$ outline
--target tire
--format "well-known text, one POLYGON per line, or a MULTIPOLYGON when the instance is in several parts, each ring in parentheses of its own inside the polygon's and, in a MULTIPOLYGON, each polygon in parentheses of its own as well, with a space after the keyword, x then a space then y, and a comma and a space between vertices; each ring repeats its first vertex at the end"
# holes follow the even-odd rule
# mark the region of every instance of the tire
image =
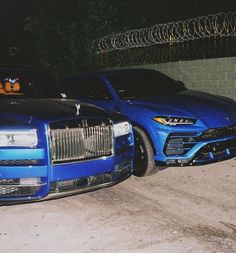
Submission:
POLYGON ((155 163, 154 158, 154 151, 151 143, 148 137, 145 132, 141 129, 135 126, 133 128, 134 132, 135 152, 134 166, 134 170, 133 174, 139 177, 151 175, 157 172, 158 168, 155 163))

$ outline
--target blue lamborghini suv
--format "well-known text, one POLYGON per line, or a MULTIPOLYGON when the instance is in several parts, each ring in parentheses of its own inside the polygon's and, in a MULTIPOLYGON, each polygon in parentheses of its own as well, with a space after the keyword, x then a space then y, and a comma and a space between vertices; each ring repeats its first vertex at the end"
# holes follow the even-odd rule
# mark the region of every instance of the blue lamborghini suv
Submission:
POLYGON ((231 158, 236 155, 236 102, 226 97, 216 96, 196 91, 192 91, 186 88, 183 83, 176 81, 157 71, 144 69, 125 69, 121 70, 113 70, 101 72, 87 73, 62 80, 62 84, 67 92, 74 98, 94 104, 108 110, 115 112, 119 112, 127 116, 132 121, 135 138, 135 163, 134 174, 138 176, 142 176, 154 173, 159 167, 194 165, 199 165, 231 158))
POLYGON ((132 127, 127 118, 116 113, 109 113, 95 106, 65 98, 65 94, 59 92, 51 78, 44 73, 14 68, 0 68, 0 198, 0 203, 38 200, 69 195, 112 185, 126 179, 132 174, 133 166, 134 143, 132 127))

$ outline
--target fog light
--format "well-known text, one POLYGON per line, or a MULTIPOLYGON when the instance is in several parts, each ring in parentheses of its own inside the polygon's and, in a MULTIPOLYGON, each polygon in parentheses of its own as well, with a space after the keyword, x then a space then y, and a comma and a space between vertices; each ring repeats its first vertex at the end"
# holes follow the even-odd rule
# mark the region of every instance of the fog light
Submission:
POLYGON ((40 185, 41 183, 41 179, 39 178, 20 178, 20 185, 40 185))

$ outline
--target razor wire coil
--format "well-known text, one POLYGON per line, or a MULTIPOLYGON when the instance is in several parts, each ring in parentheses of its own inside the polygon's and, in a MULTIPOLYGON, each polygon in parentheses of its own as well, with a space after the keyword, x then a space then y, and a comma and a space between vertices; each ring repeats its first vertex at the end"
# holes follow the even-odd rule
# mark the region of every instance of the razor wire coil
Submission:
POLYGON ((110 35, 105 36, 97 39, 93 41, 93 47, 97 54, 107 53, 116 50, 125 50, 133 48, 143 47, 147 47, 155 45, 179 43, 184 42, 207 38, 227 37, 232 36, 236 36, 236 12, 230 12, 226 13, 220 12, 222 13, 212 14, 208 15, 189 19, 183 21, 171 22, 164 24, 157 24, 146 28, 129 30, 122 33, 118 33, 110 35))

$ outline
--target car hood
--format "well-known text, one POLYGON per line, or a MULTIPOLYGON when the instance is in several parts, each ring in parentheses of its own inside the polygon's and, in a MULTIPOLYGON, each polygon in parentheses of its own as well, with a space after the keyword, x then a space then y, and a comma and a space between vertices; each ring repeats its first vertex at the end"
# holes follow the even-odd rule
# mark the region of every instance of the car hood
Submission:
POLYGON ((171 116, 192 117, 200 120, 208 127, 220 127, 225 126, 232 125, 236 124, 236 102, 230 99, 218 96, 215 96, 201 92, 198 92, 186 90, 176 94, 170 95, 164 95, 146 98, 141 100, 130 100, 130 104, 138 106, 143 108, 150 109, 156 113, 157 113, 156 117, 160 115, 167 116, 171 116))
POLYGON ((42 121, 46 123, 70 118, 83 117, 110 117, 111 115, 105 111, 95 106, 80 102, 76 100, 64 99, 4 99, 0 101, 0 113, 1 117, 0 121, 1 125, 13 125, 22 124, 27 125, 34 121, 42 121), (79 109, 76 108, 76 105, 80 105, 79 109))

